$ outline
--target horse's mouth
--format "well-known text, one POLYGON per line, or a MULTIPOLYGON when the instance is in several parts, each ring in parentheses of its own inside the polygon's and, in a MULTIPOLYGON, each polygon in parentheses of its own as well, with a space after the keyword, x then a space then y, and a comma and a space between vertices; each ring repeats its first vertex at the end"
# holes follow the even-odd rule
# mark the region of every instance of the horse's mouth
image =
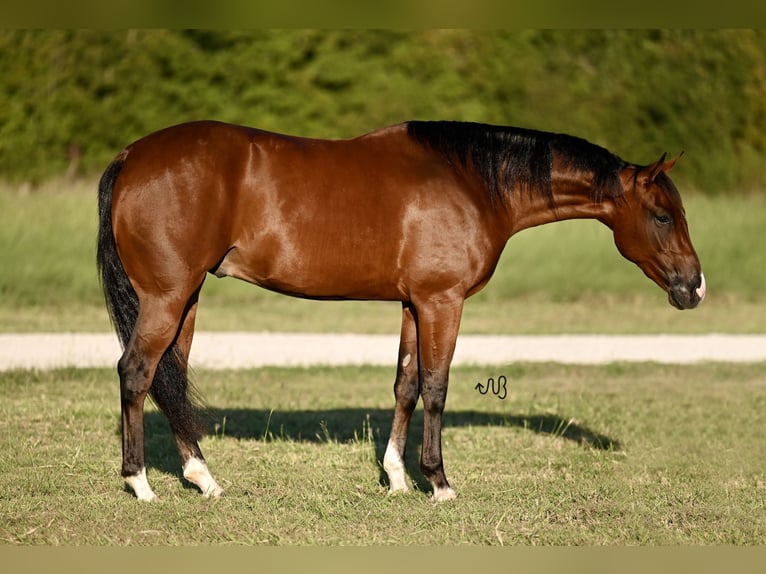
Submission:
POLYGON ((680 310, 692 309, 696 307, 705 299, 706 293, 706 281, 703 273, 700 273, 699 279, 690 287, 689 285, 679 281, 672 283, 668 290, 668 298, 671 305, 680 310))

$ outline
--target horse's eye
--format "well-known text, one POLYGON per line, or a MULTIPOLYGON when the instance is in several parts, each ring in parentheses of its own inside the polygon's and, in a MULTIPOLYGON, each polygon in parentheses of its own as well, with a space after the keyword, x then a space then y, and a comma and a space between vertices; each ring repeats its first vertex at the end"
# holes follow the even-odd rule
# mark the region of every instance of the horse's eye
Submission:
POLYGON ((658 225, 664 226, 669 225, 672 221, 672 219, 670 215, 664 214, 656 214, 655 216, 655 220, 658 225))

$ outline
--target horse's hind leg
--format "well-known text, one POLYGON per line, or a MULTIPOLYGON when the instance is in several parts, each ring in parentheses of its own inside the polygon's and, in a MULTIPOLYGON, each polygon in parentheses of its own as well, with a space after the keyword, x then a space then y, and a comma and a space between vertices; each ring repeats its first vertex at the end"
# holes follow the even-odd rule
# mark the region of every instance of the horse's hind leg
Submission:
POLYGON ((389 492, 404 491, 408 490, 405 476, 404 455, 410 419, 419 398, 417 336, 416 321, 413 310, 408 304, 403 304, 402 322, 396 380, 394 386, 394 391, 396 403, 390 438, 384 455, 383 466, 388 476, 389 482, 389 492))
MULTIPOLYGON (((210 473, 197 441, 190 439, 173 429, 175 439, 181 459, 184 478, 197 486, 205 497, 218 497, 224 492, 210 473)), ((188 377, 188 362, 193 336, 198 302, 199 288, 194 294, 189 302, 177 339, 178 350, 184 360, 182 364, 184 375, 188 377)))
POLYGON ((152 299, 142 302, 133 332, 118 363, 120 382, 122 421, 122 476, 140 500, 151 501, 157 499, 147 480, 144 455, 144 403, 153 381, 159 362, 176 337, 179 323, 184 307, 184 303, 152 299))

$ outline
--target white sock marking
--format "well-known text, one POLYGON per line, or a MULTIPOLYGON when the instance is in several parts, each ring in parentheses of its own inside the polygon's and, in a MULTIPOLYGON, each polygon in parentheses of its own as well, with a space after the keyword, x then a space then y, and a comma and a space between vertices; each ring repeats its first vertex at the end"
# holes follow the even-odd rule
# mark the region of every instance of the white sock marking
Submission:
POLYGON ((145 468, 143 468, 135 475, 125 477, 125 481, 132 489, 139 500, 150 502, 158 500, 157 496, 153 492, 148 482, 145 468))
POLYGON ((385 453, 383 462, 383 466, 388 476, 390 485, 389 493, 393 493, 399 491, 404 492, 409 490, 405 479, 404 466, 402 459, 391 440, 389 440, 385 453))
POLYGON ((442 502, 452 500, 456 498, 456 494, 452 488, 448 487, 446 488, 435 488, 434 491, 432 499, 436 502, 442 502))
POLYGON ((223 493, 223 489, 219 486, 210 473, 206 463, 196 458, 190 458, 183 467, 183 475, 185 479, 198 486, 204 497, 220 497, 223 493))

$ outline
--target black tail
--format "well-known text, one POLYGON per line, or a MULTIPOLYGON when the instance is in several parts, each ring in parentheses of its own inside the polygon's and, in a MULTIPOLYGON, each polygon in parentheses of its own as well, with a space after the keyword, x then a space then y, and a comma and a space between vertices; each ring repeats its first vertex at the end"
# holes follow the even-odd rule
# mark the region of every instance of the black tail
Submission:
MULTIPOLYGON (((107 308, 123 349, 129 341, 137 320, 139 308, 139 300, 129 280, 119 256, 112 229, 112 190, 124 164, 127 155, 124 151, 106 170, 100 179, 98 200, 99 218, 99 228, 97 252, 97 262, 107 308)), ((204 427, 198 414, 199 398, 181 365, 185 362, 174 342, 164 354, 157 368, 150 390, 150 396, 168 419, 177 435, 188 442, 197 441, 204 433, 204 427)))

